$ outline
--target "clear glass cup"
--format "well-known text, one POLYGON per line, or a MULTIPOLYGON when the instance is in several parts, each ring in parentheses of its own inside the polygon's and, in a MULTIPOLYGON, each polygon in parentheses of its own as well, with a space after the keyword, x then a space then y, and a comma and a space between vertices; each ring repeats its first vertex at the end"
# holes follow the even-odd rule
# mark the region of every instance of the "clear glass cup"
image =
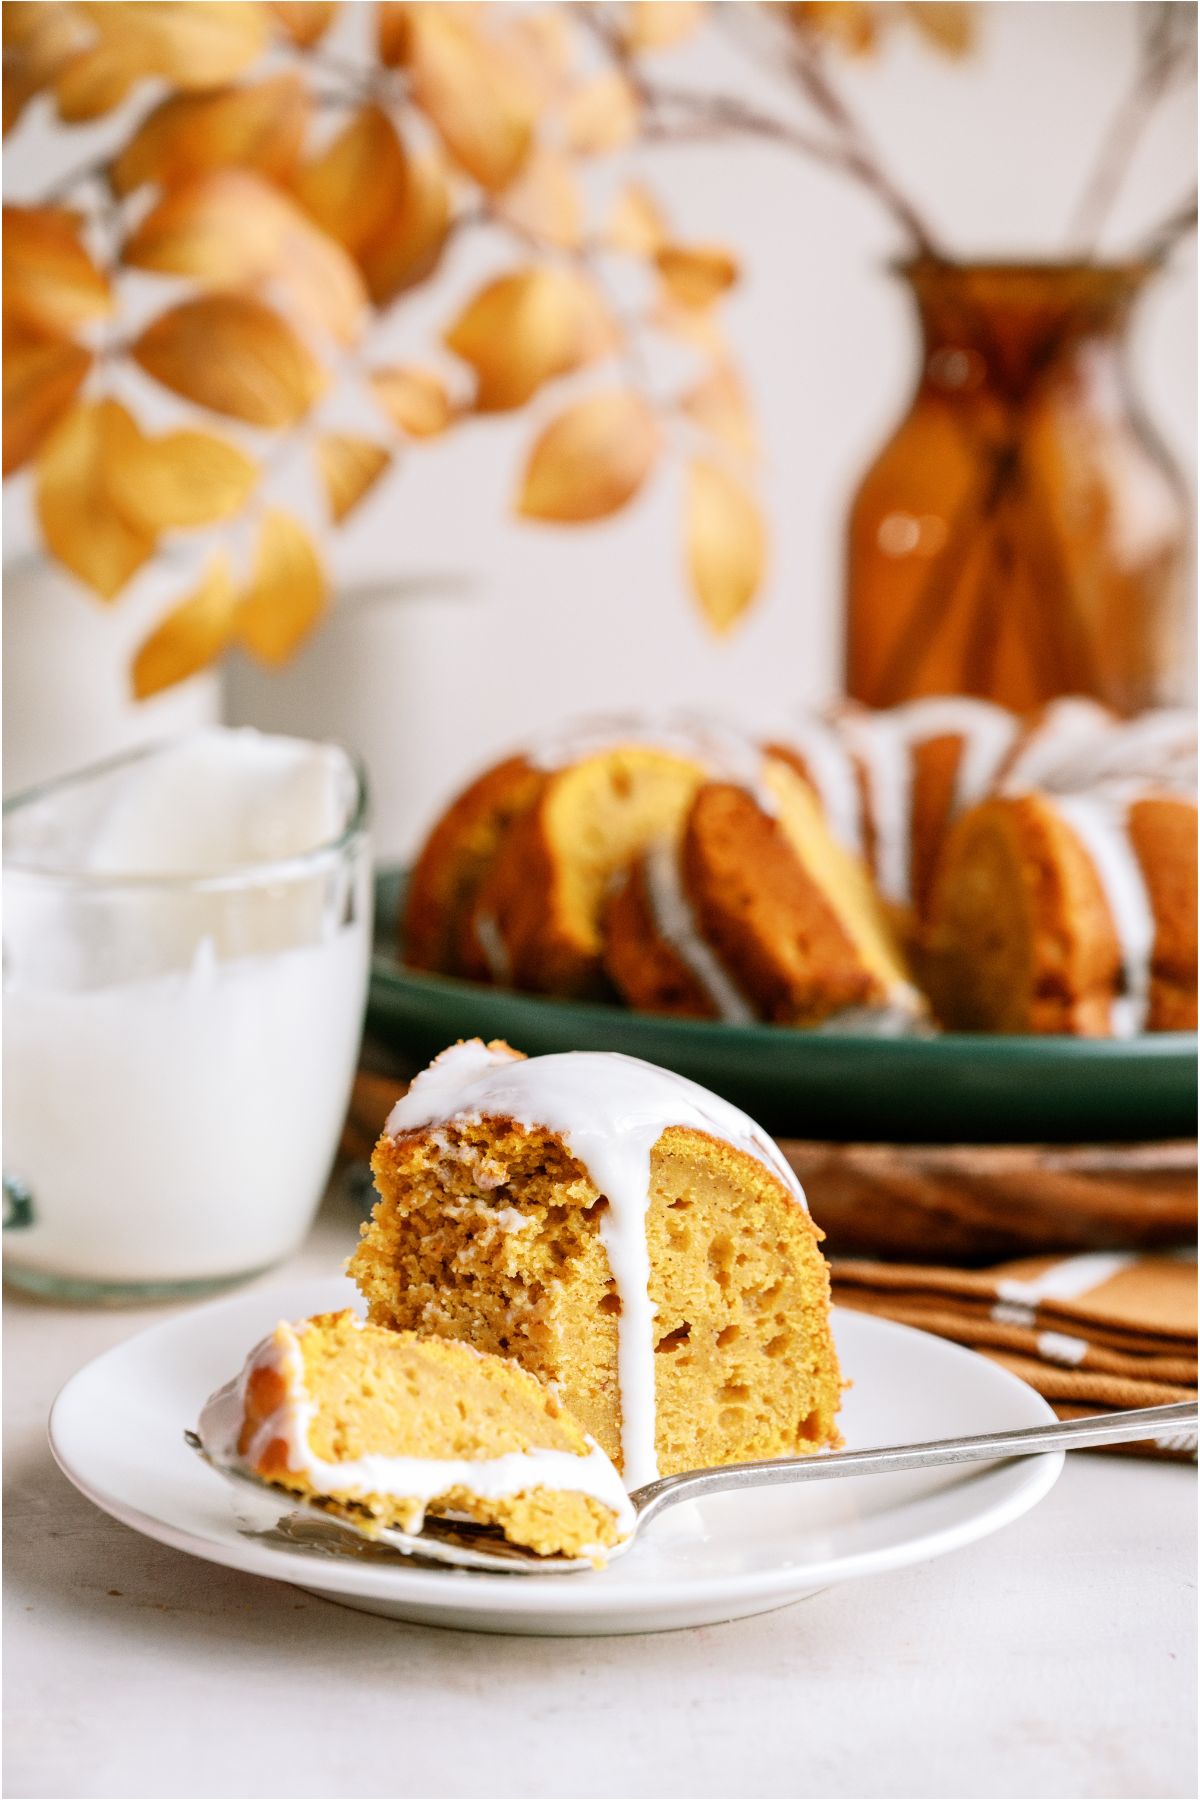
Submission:
POLYGON ((4 1100, 5 1276, 18 1286, 55 1299, 121 1302, 198 1294, 257 1274, 292 1253, 306 1234, 328 1178, 354 1075, 365 1009, 372 917, 371 863, 363 771, 346 752, 320 745, 329 833, 316 847, 198 874, 126 874, 74 864, 61 839, 84 842, 99 800, 132 764, 170 752, 168 743, 55 782, 8 802, 4 810, 4 1100))

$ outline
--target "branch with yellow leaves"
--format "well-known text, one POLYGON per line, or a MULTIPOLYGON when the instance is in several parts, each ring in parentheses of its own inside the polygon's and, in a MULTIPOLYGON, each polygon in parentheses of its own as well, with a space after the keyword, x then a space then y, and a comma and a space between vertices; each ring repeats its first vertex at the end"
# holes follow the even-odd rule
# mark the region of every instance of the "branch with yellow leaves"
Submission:
POLYGON ((28 468, 46 548, 104 600, 113 600, 151 559, 190 542, 208 554, 203 579, 162 620, 135 662, 135 690, 146 694, 203 666, 236 642, 269 663, 291 654, 327 605, 320 533, 273 502, 280 461, 312 457, 332 530, 352 516, 397 465, 401 449, 532 406, 538 422, 515 489, 520 517, 568 526, 607 519, 635 500, 673 456, 685 465, 683 539, 689 581, 709 625, 727 631, 751 605, 766 567, 766 528, 753 493, 754 434, 719 312, 740 271, 727 249, 678 237, 646 188, 627 185, 603 223, 590 218, 584 167, 646 142, 755 135, 845 174, 886 205, 914 248, 931 254, 934 236, 870 143, 829 65, 901 23, 950 54, 966 48, 969 7, 848 0, 709 8, 700 0, 525 7, 382 2, 354 12, 373 32, 366 56, 338 47, 339 5, 223 0, 12 1, 3 8, 5 131, 38 101, 69 128, 126 109, 127 128, 110 156, 74 167, 35 204, 6 208, 4 288, 4 474, 28 468), (477 229, 508 245, 508 266, 455 305, 427 360, 395 363, 377 351, 380 334, 413 293, 455 270, 454 245, 477 229), (788 88, 779 107, 662 78, 659 63, 715 14, 788 88), (651 392, 655 341, 665 332, 692 358, 680 393, 651 392), (138 384, 149 382, 179 407, 178 428, 151 434, 136 419, 138 384), (159 285, 159 306, 147 322, 127 304, 131 280, 159 285), (338 419, 338 401, 355 394, 376 424, 348 430, 338 419))
MULTIPOLYGON (((865 4, 732 6, 725 0, 714 9, 733 40, 746 46, 776 78, 782 73, 789 80, 792 101, 806 102, 820 128, 815 132, 807 122, 751 102, 740 93, 668 84, 647 73, 636 53, 637 43, 610 17, 614 9, 592 0, 583 0, 580 8, 591 30, 635 94, 643 114, 643 135, 651 141, 682 143, 741 136, 768 142, 839 172, 863 187, 888 210, 906 235, 911 252, 933 257, 939 254, 935 234, 869 141, 867 132, 837 88, 827 66, 826 48, 831 42, 859 51, 872 47, 879 28, 879 8, 865 4)), ((900 4, 887 9, 896 20, 909 20, 942 51, 960 55, 970 43, 970 8, 949 3, 936 7, 900 4)))
MULTIPOLYGON (((766 532, 747 484, 748 416, 713 311, 738 274, 728 253, 675 241, 649 195, 630 188, 602 229, 588 226, 577 164, 624 149, 638 135, 638 106, 626 83, 582 64, 587 38, 570 11, 385 4, 374 7, 374 62, 362 67, 327 46, 335 5, 176 4, 91 6, 34 1, 5 7, 6 126, 46 94, 66 125, 104 116, 155 80, 167 94, 140 112, 112 156, 71 169, 38 205, 8 208, 5 238, 5 474, 28 466, 46 547, 102 599, 114 600, 147 562, 193 533, 207 553, 203 576, 154 629, 134 661, 134 692, 149 695, 239 645, 266 662, 283 660, 317 622, 327 602, 322 557, 310 527, 271 502, 267 490, 289 458, 313 455, 333 527, 347 519, 396 463, 398 449, 529 405, 621 356, 628 371, 543 417, 517 489, 522 517, 572 525, 609 517, 641 493, 683 423, 690 436, 684 543, 693 586, 709 623, 726 630, 748 606, 761 580, 766 532), (507 236, 518 258, 455 311, 432 365, 388 363, 371 350, 376 331, 409 293, 439 273, 457 236, 478 226, 507 236), (640 337, 664 329, 690 344, 701 363, 691 390, 666 402, 646 392, 640 337), (177 400, 181 428, 152 435, 135 418, 128 370, 177 400), (123 329, 126 273, 167 282, 164 306, 145 324, 123 329), (379 431, 342 430, 324 416, 325 398, 356 386, 374 407, 379 431), (607 293, 606 259, 631 259, 647 273, 645 301, 620 313, 607 293), (332 138, 309 148, 315 111, 335 106, 342 116, 332 138), (256 544, 245 575, 237 574, 240 545, 256 544)), ((662 36, 650 4, 629 8, 631 32, 662 36)))

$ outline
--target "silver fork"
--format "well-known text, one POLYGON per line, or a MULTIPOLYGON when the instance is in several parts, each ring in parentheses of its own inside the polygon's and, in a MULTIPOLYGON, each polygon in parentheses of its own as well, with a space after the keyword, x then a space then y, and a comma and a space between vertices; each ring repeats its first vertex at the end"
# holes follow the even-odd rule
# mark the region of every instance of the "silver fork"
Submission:
MULTIPOLYGON (((894 1473, 1149 1440, 1196 1438, 1197 1402, 1191 1401, 1073 1420, 1019 1430, 967 1436, 925 1443, 752 1462, 672 1475, 644 1485, 630 1494, 636 1517, 631 1536, 607 1552, 609 1562, 626 1553, 651 1522, 674 1504, 728 1492, 792 1485, 849 1476, 894 1473)), ((393 1528, 371 1529, 250 1474, 213 1462, 194 1433, 187 1431, 184 1439, 209 1465, 226 1478, 286 1500, 293 1512, 317 1518, 325 1528, 324 1539, 306 1538, 294 1528, 283 1535, 316 1548, 337 1549, 337 1537, 329 1534, 330 1525, 341 1528, 349 1548, 380 1547, 404 1556, 461 1568, 508 1574, 558 1574, 594 1570, 588 1559, 543 1555, 508 1542, 496 1527, 427 1514, 419 1532, 393 1528)))

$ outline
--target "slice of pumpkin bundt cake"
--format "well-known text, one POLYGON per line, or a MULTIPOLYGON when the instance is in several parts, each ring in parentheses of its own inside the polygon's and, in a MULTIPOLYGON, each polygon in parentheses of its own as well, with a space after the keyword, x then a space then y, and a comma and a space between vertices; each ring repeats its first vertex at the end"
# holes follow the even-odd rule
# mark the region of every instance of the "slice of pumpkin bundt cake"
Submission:
POLYGON ((419 1531, 424 1512, 460 1514, 501 1529, 509 1539, 543 1554, 591 1555, 596 1561, 632 1529, 633 1515, 616 1468, 553 1394, 516 1364, 464 1345, 382 1329, 345 1310, 280 1325, 251 1351, 240 1374, 209 1398, 200 1420, 200 1442, 215 1464, 247 1472, 367 1531, 392 1526, 419 1531))
POLYGON ((549 1384, 635 1487, 660 1473, 813 1450, 836 1442, 841 1382, 829 1322, 829 1278, 801 1187, 778 1150, 748 1117, 697 1085, 638 1059, 606 1053, 572 1053, 527 1059, 503 1045, 474 1040, 445 1051, 415 1082, 388 1119, 372 1161, 380 1197, 349 1268, 378 1324, 456 1339, 513 1359, 549 1384))

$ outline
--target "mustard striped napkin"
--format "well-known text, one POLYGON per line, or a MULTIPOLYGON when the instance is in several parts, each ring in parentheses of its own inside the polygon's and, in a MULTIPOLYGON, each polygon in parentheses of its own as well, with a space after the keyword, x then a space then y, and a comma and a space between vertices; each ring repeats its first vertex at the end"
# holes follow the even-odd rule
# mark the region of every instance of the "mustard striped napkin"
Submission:
MULTIPOLYGON (((1193 1257, 1096 1252, 1066 1257, 1040 1256, 977 1271, 849 1259, 833 1261, 834 1296, 839 1304, 893 1318, 976 1349, 1027 1381, 1065 1418, 1194 1398, 1197 1390, 1197 1272, 1193 1257)), ((1196 1434, 1186 1433, 1166 1444, 1130 1446, 1141 1454, 1196 1457, 1196 1434)))

